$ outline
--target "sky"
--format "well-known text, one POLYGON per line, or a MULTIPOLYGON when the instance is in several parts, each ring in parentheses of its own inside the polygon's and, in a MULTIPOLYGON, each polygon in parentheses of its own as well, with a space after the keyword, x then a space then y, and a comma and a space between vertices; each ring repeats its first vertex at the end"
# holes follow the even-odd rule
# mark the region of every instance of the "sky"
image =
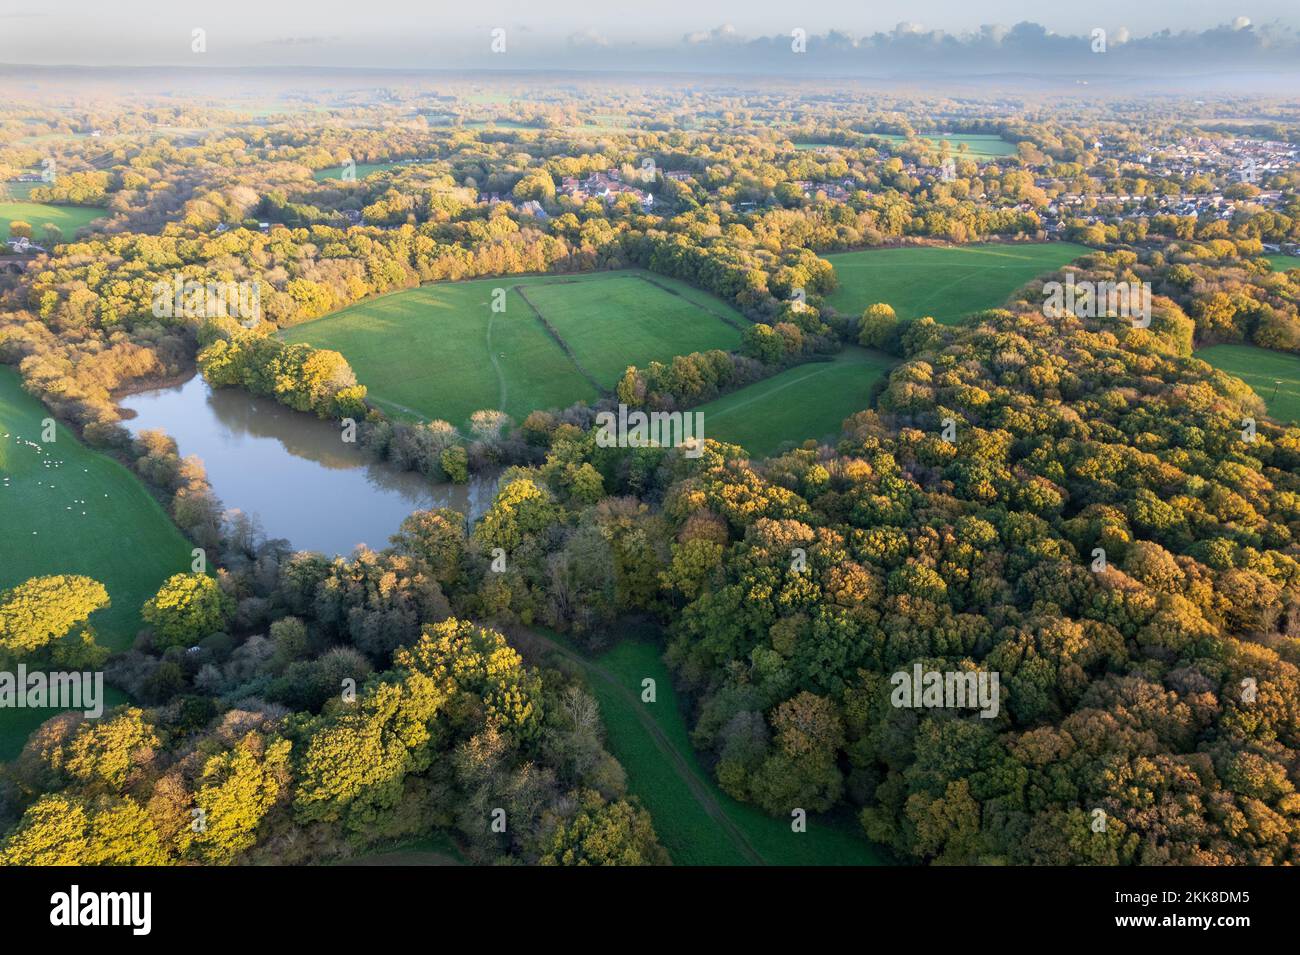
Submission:
POLYGON ((0 0, 0 62, 8 64, 278 66, 290 65, 421 68, 480 66, 582 68, 620 60, 619 51, 636 51, 650 64, 653 49, 679 53, 685 38, 693 39, 695 49, 763 36, 789 35, 796 26, 815 36, 835 28, 855 38, 895 30, 902 24, 956 35, 1030 20, 1057 34, 1086 35, 1097 26, 1139 37, 1159 31, 1196 33, 1246 18, 1255 25, 1278 24, 1300 29, 1300 3, 1295 0, 1088 0, 797 0, 484 0, 450 3, 445 0, 226 0, 198 3, 187 0, 0 0), (487 60, 493 28, 506 29, 506 56, 487 60), (194 29, 206 31, 201 61, 192 49, 194 29))

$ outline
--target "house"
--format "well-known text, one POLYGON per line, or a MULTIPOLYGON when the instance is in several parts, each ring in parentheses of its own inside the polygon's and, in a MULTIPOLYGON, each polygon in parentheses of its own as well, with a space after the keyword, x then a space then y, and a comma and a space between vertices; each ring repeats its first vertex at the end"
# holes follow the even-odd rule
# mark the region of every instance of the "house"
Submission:
POLYGON ((521 204, 519 208, 522 213, 532 216, 542 221, 549 219, 549 215, 537 200, 528 200, 521 204))
POLYGON ((42 246, 32 243, 28 237, 24 236, 21 236, 7 240, 7 244, 13 252, 17 253, 28 254, 42 253, 48 251, 42 246))

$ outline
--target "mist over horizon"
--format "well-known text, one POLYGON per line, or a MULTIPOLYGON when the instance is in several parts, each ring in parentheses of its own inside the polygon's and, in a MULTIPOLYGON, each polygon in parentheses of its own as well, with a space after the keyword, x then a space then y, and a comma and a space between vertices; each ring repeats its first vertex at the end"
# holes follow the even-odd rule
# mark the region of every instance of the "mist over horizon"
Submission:
MULTIPOLYGON (((1170 3, 1144 7, 1140 15, 1115 2, 1091 6, 1086 17, 1042 11, 1024 18, 967 26, 955 4, 913 3, 894 16, 894 26, 853 29, 863 18, 834 4, 832 12, 808 7, 776 15, 766 3, 763 24, 790 20, 790 26, 758 30, 729 20, 671 33, 669 24, 695 22, 699 16, 669 18, 654 27, 640 24, 635 14, 599 13, 588 26, 582 17, 557 15, 541 22, 524 11, 504 10, 408 24, 399 16, 348 21, 337 5, 327 3, 310 23, 284 23, 269 11, 266 18, 240 19, 202 9, 187 14, 171 7, 124 30, 116 20, 90 27, 58 10, 83 6, 75 3, 0 15, 0 63, 10 67, 288 69, 372 71, 516 71, 627 72, 904 79, 1009 75, 1105 79, 1156 78, 1165 86, 1214 74, 1289 74, 1300 70, 1300 37, 1293 12, 1276 5, 1263 11, 1280 15, 1258 20, 1250 16, 1191 16, 1170 3), (1125 23, 1147 23, 1143 30, 1125 23)), ((980 11, 1017 13, 1016 3, 980 11)))

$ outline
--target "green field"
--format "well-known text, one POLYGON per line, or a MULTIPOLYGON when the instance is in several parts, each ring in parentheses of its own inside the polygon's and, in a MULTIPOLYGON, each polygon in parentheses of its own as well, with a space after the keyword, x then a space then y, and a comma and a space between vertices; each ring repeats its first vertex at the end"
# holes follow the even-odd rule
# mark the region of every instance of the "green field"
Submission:
POLYGON ((1270 262, 1275 270, 1280 271, 1288 271, 1294 269, 1300 268, 1300 256, 1296 256, 1281 254, 1271 254, 1262 256, 1270 262))
POLYGON ((839 313, 857 316, 870 305, 881 301, 892 306, 900 319, 906 320, 929 316, 943 324, 954 324, 968 314, 1002 305, 1015 290, 1036 276, 1055 270, 1092 250, 1082 245, 1062 242, 1022 244, 978 244, 959 246, 913 247, 832 254, 823 257, 834 266, 840 287, 826 300, 839 313))
POLYGON ((1245 381, 1265 403, 1270 416, 1281 423, 1300 422, 1300 356, 1261 348, 1251 345, 1222 344, 1199 349, 1194 354, 1219 369, 1245 381))
MULTIPOLYGON (((386 171, 404 164, 396 163, 357 163, 355 167, 356 180, 362 180, 375 173, 386 171)), ((343 171, 342 166, 336 165, 313 171, 313 179, 318 181, 335 180, 341 180, 343 171)))
MULTIPOLYGON (((0 591, 35 576, 65 573, 87 575, 105 584, 113 605, 90 618, 100 644, 119 650, 129 647, 141 625, 140 608, 169 574, 190 570, 191 547, 134 475, 119 463, 80 444, 69 430, 58 425, 54 442, 38 450, 21 443, 20 439, 39 442, 42 421, 49 415, 41 404, 21 389, 18 375, 12 368, 0 367, 0 591)), ((48 711, 0 709, 0 760, 16 755, 28 733, 52 713, 48 711)))
POLYGON ((608 735, 607 746, 628 772, 629 789, 651 812, 658 835, 677 865, 876 865, 888 862, 865 838, 850 813, 819 817, 809 815, 806 833, 793 833, 789 819, 772 817, 752 805, 740 803, 724 794, 699 762, 691 745, 688 728, 658 646, 648 640, 627 638, 599 657, 589 658, 552 633, 548 639, 568 659, 583 670, 590 690, 597 699, 608 735), (642 679, 655 679, 656 703, 641 703, 642 679))
POLYGON ((739 347, 744 319, 726 304, 664 277, 622 272, 561 283, 526 285, 522 291, 527 299, 569 344, 577 363, 608 389, 613 387, 631 363, 644 366, 653 360, 665 362, 677 355, 712 349, 730 350, 739 347))
POLYGON ((704 414, 704 435, 716 440, 740 445, 756 457, 770 456, 784 442, 831 438, 839 436, 842 420, 870 406, 871 391, 876 382, 886 376, 897 360, 881 353, 850 346, 827 362, 813 362, 797 366, 694 409, 704 414))
MULTIPOLYGON (((26 201, 32 190, 45 184, 44 183, 27 181, 23 182, 13 180, 0 182, 0 201, 26 201)), ((3 224, 7 226, 9 220, 7 218, 3 224)))
POLYGON ((513 277, 433 284, 367 300, 326 317, 283 331, 283 339, 341 351, 380 408, 400 416, 442 418, 460 426, 478 409, 502 409, 520 421, 530 410, 568 406, 579 400, 591 401, 614 386, 629 364, 641 365, 706 348, 733 348, 740 342, 739 315, 722 302, 679 283, 648 273, 624 271, 571 276, 513 277), (504 312, 492 312, 493 290, 506 288, 504 312), (568 354, 554 336, 561 335, 569 350, 568 354))
MULTIPOLYGON (((73 239, 77 230, 105 214, 106 209, 95 207, 55 205, 22 201, 0 202, 0 241, 10 238, 10 222, 16 220, 27 221, 33 227, 33 242, 42 244, 44 223, 52 223, 61 229, 65 240, 73 239)), ((26 185, 14 183, 15 186, 26 185)))
MULTIPOLYGON (((987 160, 1016 155, 1018 150, 1015 144, 1007 142, 995 134, 931 134, 918 137, 929 141, 936 146, 944 142, 949 143, 954 157, 963 156, 979 160, 987 160), (968 149, 963 153, 959 148, 963 143, 968 149)), ((872 136, 886 140, 892 143, 902 143, 908 141, 907 137, 897 134, 872 133, 872 136)))

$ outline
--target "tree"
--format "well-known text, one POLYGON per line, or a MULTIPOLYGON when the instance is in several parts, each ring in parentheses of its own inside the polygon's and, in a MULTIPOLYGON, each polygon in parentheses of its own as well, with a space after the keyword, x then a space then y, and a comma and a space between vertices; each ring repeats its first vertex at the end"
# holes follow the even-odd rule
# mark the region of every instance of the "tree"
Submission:
POLYGON ((161 865, 170 861, 148 813, 130 798, 105 796, 89 800, 62 793, 44 796, 26 810, 18 825, 0 849, 0 865, 33 866, 161 865))
POLYGON ((204 765, 201 775, 202 784, 195 796, 196 807, 202 812, 203 825, 190 841, 194 853, 206 864, 227 864, 255 844, 257 828, 267 813, 287 791, 289 782, 290 741, 250 731, 231 750, 210 757, 204 765))
POLYGON ((234 600, 223 592, 215 579, 204 574, 189 573, 173 575, 159 589, 155 596, 147 601, 142 610, 142 617, 154 630, 155 645, 161 648, 192 645, 206 636, 222 631, 234 609, 234 600))
POLYGON ((895 354, 899 346, 899 321, 892 306, 884 303, 877 303, 868 307, 863 313, 860 319, 858 341, 860 345, 870 348, 876 348, 895 354))
POLYGON ((747 356, 757 359, 765 364, 775 364, 780 362, 785 354, 785 342, 772 326, 759 323, 747 327, 742 335, 741 352, 747 356))
POLYGON ((494 502, 475 529, 475 537, 489 547, 501 547, 508 552, 520 545, 527 536, 538 534, 562 521, 563 512, 551 499, 550 493, 529 478, 519 477, 500 489, 494 502))
POLYGON ((108 593, 102 584, 88 577, 73 575, 55 575, 34 578, 0 594, 0 650, 16 654, 32 654, 67 636, 71 630, 85 623, 91 614, 110 605, 108 593))
POLYGON ((666 865, 670 862, 667 852, 659 843, 648 812, 634 802, 625 800, 605 804, 597 792, 586 790, 580 796, 580 808, 575 816, 557 828, 539 862, 547 866, 619 866, 666 865))

